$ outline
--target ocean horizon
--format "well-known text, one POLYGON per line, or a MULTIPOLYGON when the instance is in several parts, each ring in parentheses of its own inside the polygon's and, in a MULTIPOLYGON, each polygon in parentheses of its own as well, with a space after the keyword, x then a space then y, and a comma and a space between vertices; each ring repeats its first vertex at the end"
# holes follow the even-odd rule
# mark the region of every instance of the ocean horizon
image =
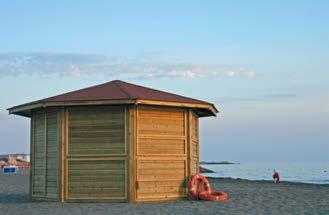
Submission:
POLYGON ((329 162, 245 162, 234 164, 220 164, 200 165, 215 172, 213 173, 204 173, 205 176, 210 177, 214 177, 239 179, 256 180, 273 180, 272 176, 274 169, 280 173, 281 181, 294 182, 304 183, 321 184, 329 184, 329 162))

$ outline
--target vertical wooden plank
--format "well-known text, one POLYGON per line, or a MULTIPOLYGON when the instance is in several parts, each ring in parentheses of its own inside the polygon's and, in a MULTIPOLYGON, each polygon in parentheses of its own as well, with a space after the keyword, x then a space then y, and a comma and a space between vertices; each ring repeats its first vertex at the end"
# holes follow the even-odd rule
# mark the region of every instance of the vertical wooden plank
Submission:
POLYGON ((45 185, 44 190, 44 196, 47 196, 47 158, 48 160, 47 149, 48 148, 47 145, 48 140, 47 129, 47 112, 45 112, 44 117, 44 135, 45 140, 44 145, 45 143, 44 158, 45 167, 44 170, 44 178, 45 182, 44 187, 45 185))
POLYGON ((125 172, 125 176, 124 181, 125 179, 124 188, 124 197, 128 203, 129 200, 128 199, 128 186, 129 188, 128 181, 128 175, 129 167, 126 166, 128 165, 127 156, 124 161, 125 165, 124 164, 125 172))
POLYGON ((135 203, 137 199, 137 190, 139 187, 137 183, 137 179, 138 169, 137 163, 138 161, 136 155, 137 155, 138 137, 138 128, 137 124, 138 120, 138 107, 139 106, 135 105, 133 110, 134 112, 134 116, 133 121, 134 125, 133 136, 133 161, 134 167, 133 176, 134 184, 133 182, 134 188, 134 199, 135 203))
POLYGON ((58 112, 59 114, 59 135, 60 139, 59 146, 59 184, 59 200, 60 202, 64 202, 64 158, 65 140, 65 110, 63 106, 58 112))
POLYGON ((136 136, 136 106, 129 106, 129 110, 128 112, 129 116, 128 120, 129 124, 128 123, 129 129, 128 133, 129 137, 129 196, 130 202, 135 202, 136 200, 136 190, 135 192, 136 186, 135 187, 136 179, 136 165, 135 160, 136 136))
POLYGON ((34 121, 33 112, 32 115, 30 119, 30 162, 29 179, 29 198, 32 199, 33 187, 33 169, 34 161, 33 163, 34 153, 33 147, 34 145, 34 121))
POLYGON ((194 116, 195 118, 196 116, 196 120, 197 136, 197 172, 199 175, 200 171, 199 165, 200 157, 200 141, 199 126, 199 120, 198 116, 194 113, 193 112, 194 116))
POLYGON ((129 128, 128 126, 130 125, 128 125, 129 121, 128 123, 129 116, 127 116, 128 113, 127 106, 124 106, 124 145, 125 143, 124 150, 124 154, 127 155, 128 155, 128 147, 127 140, 128 142, 127 132, 129 128))
POLYGON ((192 174, 196 174, 199 173, 199 150, 199 127, 198 116, 191 110, 189 111, 190 117, 190 136, 189 134, 190 140, 190 148, 191 164, 192 168, 191 169, 192 174))
POLYGON ((199 161, 200 157, 199 152, 200 154, 200 150, 199 145, 200 147, 199 139, 199 120, 198 116, 195 113, 191 112, 193 113, 193 117, 195 118, 196 123, 195 128, 196 126, 196 132, 197 145, 196 147, 197 153, 196 162, 197 168, 196 170, 198 174, 199 172, 199 161))
POLYGON ((190 142, 189 133, 190 135, 189 128, 190 127, 189 120, 189 111, 187 108, 184 112, 184 126, 185 144, 185 153, 186 157, 185 168, 185 182, 184 186, 186 185, 185 193, 187 193, 187 184, 191 174, 190 170, 191 166, 191 159, 189 155, 190 155, 190 142))
POLYGON ((57 132, 57 138, 56 136, 57 142, 56 140, 57 145, 57 149, 58 151, 57 156, 58 154, 57 163, 58 166, 57 171, 57 197, 58 201, 61 201, 61 162, 62 164, 61 159, 61 112, 59 108, 57 111, 56 109, 56 118, 57 124, 56 128, 57 132))
POLYGON ((69 126, 69 110, 67 107, 65 110, 65 139, 66 137, 65 146, 65 159, 67 158, 68 154, 68 147, 69 135, 68 137, 69 133, 68 134, 69 126))
POLYGON ((64 176, 65 180, 64 185, 65 200, 64 201, 68 199, 68 163, 67 159, 68 149, 68 129, 69 125, 68 116, 68 109, 65 109, 65 140, 64 155, 65 155, 63 159, 64 163, 64 176))
POLYGON ((128 139, 128 154, 129 162, 128 160, 129 169, 127 177, 129 178, 128 186, 127 190, 129 190, 128 194, 128 198, 131 203, 133 199, 133 194, 132 196, 133 190, 133 178, 132 180, 133 172, 133 164, 132 145, 132 107, 130 106, 128 106, 128 115, 126 123, 129 123, 127 124, 128 128, 128 131, 126 135, 128 139))
POLYGON ((192 176, 192 143, 191 132, 192 134, 191 129, 191 111, 189 108, 188 113, 188 121, 187 119, 188 123, 187 122, 188 126, 188 129, 187 127, 188 132, 187 136, 188 140, 188 144, 189 148, 188 153, 189 167, 188 165, 189 172, 189 176, 192 176))
POLYGON ((127 155, 125 161, 125 197, 129 202, 128 191, 130 186, 129 185, 129 181, 130 173, 129 161, 130 161, 129 154, 130 150, 128 149, 129 143, 128 144, 129 138, 129 114, 128 107, 126 106, 124 106, 124 133, 125 151, 125 155, 127 155), (127 166, 128 164, 129 166, 127 166))

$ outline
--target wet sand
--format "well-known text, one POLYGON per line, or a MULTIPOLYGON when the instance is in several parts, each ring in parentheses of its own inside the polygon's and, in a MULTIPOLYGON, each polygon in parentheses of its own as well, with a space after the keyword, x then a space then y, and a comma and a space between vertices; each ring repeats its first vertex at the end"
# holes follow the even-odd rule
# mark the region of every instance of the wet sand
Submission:
POLYGON ((329 214, 329 185, 320 185, 284 182, 279 184, 274 184, 270 181, 254 181, 230 179, 209 179, 212 187, 228 193, 230 199, 226 202, 217 202, 193 201, 187 199, 167 202, 145 203, 132 204, 126 203, 68 203, 46 202, 30 202, 28 196, 28 171, 24 170, 14 175, 5 175, 0 172, 0 214, 86 214, 119 214, 123 215, 130 214, 141 214, 145 215, 150 214, 329 214))

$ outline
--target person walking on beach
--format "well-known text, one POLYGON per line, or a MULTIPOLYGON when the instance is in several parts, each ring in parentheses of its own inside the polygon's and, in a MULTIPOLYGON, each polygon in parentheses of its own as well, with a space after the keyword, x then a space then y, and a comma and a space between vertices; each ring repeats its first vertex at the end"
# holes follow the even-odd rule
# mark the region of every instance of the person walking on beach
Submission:
POLYGON ((280 177, 279 172, 274 169, 274 172, 273 177, 274 183, 280 183, 280 177))

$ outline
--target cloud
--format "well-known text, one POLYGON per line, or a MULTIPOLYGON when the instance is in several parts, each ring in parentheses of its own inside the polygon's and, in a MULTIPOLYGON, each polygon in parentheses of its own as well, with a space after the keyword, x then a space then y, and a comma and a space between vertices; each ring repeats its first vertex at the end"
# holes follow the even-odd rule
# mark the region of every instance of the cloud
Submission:
POLYGON ((100 62, 104 61, 107 58, 103 55, 97 54, 89 54, 71 53, 67 53, 45 52, 34 52, 26 53, 22 52, 19 52, 15 53, 4 53, 0 54, 0 62, 5 63, 7 63, 13 66, 15 66, 34 63, 49 64, 55 63, 66 64, 70 64, 74 63, 85 64, 91 63, 100 62))
POLYGON ((230 71, 226 73, 227 77, 232 78, 234 78, 236 76, 236 72, 230 71))
POLYGON ((249 71, 248 73, 247 71, 247 76, 251 79, 252 79, 256 78, 256 73, 253 71, 249 71))
POLYGON ((179 77, 179 76, 191 79, 197 78, 200 74, 196 72, 189 70, 183 71, 185 70, 179 71, 174 70, 172 71, 171 71, 167 74, 170 76, 175 77, 179 77))
POLYGON ((287 93, 281 93, 279 94, 265 94, 246 97, 237 97, 217 98, 213 99, 216 100, 220 103, 233 103, 237 102, 240 103, 248 103, 261 102, 276 101, 289 100, 297 98, 298 96, 297 94, 287 93))
POLYGON ((71 76, 79 77, 80 76, 100 74, 120 77, 122 76, 129 79, 145 79, 176 78, 193 79, 205 77, 207 78, 222 77, 226 77, 231 78, 240 77, 248 79, 255 79, 256 73, 240 65, 220 64, 216 64, 200 62, 160 62, 143 55, 132 58, 121 59, 117 58, 111 58, 104 55, 98 54, 65 53, 47 52, 32 52, 30 53, 4 53, 0 54, 0 77, 23 75, 32 75, 34 74, 47 76, 48 75, 71 76))

